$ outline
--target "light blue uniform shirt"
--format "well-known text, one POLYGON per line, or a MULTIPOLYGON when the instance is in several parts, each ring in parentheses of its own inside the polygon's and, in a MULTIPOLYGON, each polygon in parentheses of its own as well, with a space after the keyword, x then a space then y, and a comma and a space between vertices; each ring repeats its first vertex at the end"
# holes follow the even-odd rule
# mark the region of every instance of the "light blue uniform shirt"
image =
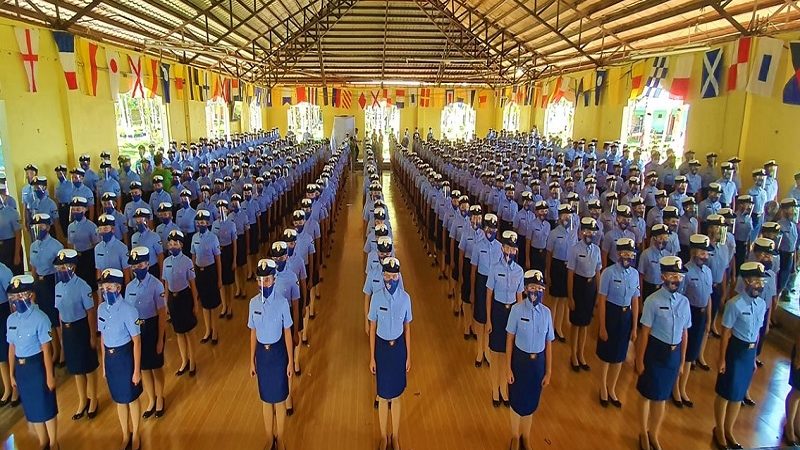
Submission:
POLYGON ((128 260, 128 250, 124 243, 113 237, 108 243, 101 241, 94 247, 95 259, 95 268, 100 271, 110 268, 121 270, 125 270, 129 267, 128 260))
POLYGON ((701 221, 706 221, 709 216, 713 214, 717 214, 722 207, 721 203, 718 201, 713 202, 707 198, 700 202, 698 206, 698 214, 701 221))
POLYGON ((678 228, 677 232, 680 245, 684 246, 688 246, 690 243, 690 239, 691 235, 698 233, 698 222, 696 218, 692 217, 687 217, 686 215, 682 215, 679 219, 678 228))
POLYGON ((132 281, 126 286, 125 295, 125 301, 135 307, 138 312, 140 319, 148 319, 154 317, 158 314, 158 310, 166 307, 164 288, 160 280, 148 273, 142 281, 134 277, 132 281))
POLYGON ((458 246, 459 250, 463 251, 465 259, 470 259, 471 261, 473 251, 475 244, 480 237, 479 234, 483 234, 483 230, 479 229, 473 229, 470 223, 466 223, 464 230, 461 234, 458 246))
MULTIPOLYGON (((0 286, 8 286, 12 278, 13 278, 13 274, 9 268, 4 264, 0 262, 0 286)), ((0 305, 8 302, 8 298, 5 287, 0 290, 0 305)))
POLYGON ((142 233, 138 231, 132 235, 131 240, 132 247, 142 246, 149 249, 149 264, 152 266, 158 264, 158 256, 164 253, 164 247, 160 235, 148 228, 142 233))
POLYGON ((220 219, 215 220, 212 225, 211 230, 218 238, 221 247, 225 247, 232 244, 237 238, 236 224, 229 217, 223 221, 220 219))
POLYGON ((566 262, 569 258, 570 248, 576 244, 577 240, 575 230, 568 230, 559 224, 556 228, 552 229, 547 240, 547 250, 552 256, 552 258, 566 262))
POLYGON ((735 222, 734 236, 736 241, 745 242, 749 242, 753 229, 753 225, 752 218, 750 215, 737 212, 735 222))
POLYGON ((215 263, 215 257, 221 254, 220 244, 218 239, 214 233, 207 231, 204 233, 195 233, 192 238, 191 247, 191 254, 195 256, 195 262, 198 267, 207 267, 215 263))
POLYGON ((307 274, 305 264, 303 259, 298 255, 291 253, 287 261, 287 267, 293 271, 297 275, 298 279, 302 281, 307 279, 307 274))
POLYGON ((529 223, 527 234, 530 241, 530 246, 535 249, 542 250, 547 248, 547 243, 551 228, 550 223, 545 220, 540 220, 537 218, 533 218, 529 223))
POLYGON ((80 221, 72 221, 68 226, 68 242, 73 246, 75 250, 82 253, 91 250, 100 239, 100 238, 97 232, 97 226, 86 218, 85 217, 80 221))
POLYGON ((554 332, 551 313, 550 309, 542 303, 534 307, 528 299, 512 306, 506 327, 506 332, 515 335, 515 346, 522 351, 528 353, 540 353, 545 350, 546 343, 554 341, 554 332))
POLYGON ((753 212, 760 215, 765 212, 765 207, 767 200, 767 193, 765 189, 761 187, 757 186, 753 186, 748 190, 748 194, 752 197, 753 203, 753 212))
POLYGON ((498 218, 503 221, 512 222, 519 209, 518 204, 512 199, 508 199, 504 194, 498 198, 497 211, 498 218))
POLYGON ((569 258, 567 262, 567 268, 575 273, 575 274, 585 278, 593 278, 602 268, 601 256, 599 247, 593 244, 588 245, 581 240, 574 246, 570 250, 569 258))
POLYGON ((47 234, 44 240, 34 240, 31 245, 30 258, 30 263, 36 270, 36 274, 40 276, 55 274, 55 270, 53 262, 59 251, 63 249, 63 245, 58 241, 47 234))
POLYGON ((121 195, 121 187, 118 181, 112 178, 108 178, 99 180, 96 185, 98 198, 99 198, 106 192, 114 192, 119 198, 121 195))
POLYGON ((245 235, 245 231, 249 230, 250 227, 246 213, 241 209, 237 212, 231 211, 228 215, 228 219, 234 222, 236 226, 237 236, 245 235))
POLYGON ((195 219, 196 211, 188 205, 181 204, 175 214, 175 222, 181 231, 185 234, 194 233, 196 229, 195 226, 195 219))
POLYGON ((617 263, 606 268, 601 274, 599 290, 599 294, 606 296, 608 302, 621 307, 630 307, 633 298, 640 296, 639 276, 634 267, 624 268, 617 263))
POLYGON ((644 281, 651 284, 660 285, 662 282, 661 278, 660 259, 661 257, 670 255, 667 250, 658 250, 656 247, 652 245, 643 251, 639 258, 638 270, 642 275, 644 281))
POLYGON ((796 224, 787 219, 783 218, 778 221, 781 227, 781 241, 778 249, 782 252, 794 252, 800 248, 798 245, 798 233, 796 224))
POLYGON ((102 302, 98 307, 98 329, 101 333, 105 347, 113 348, 122 346, 130 342, 132 338, 140 334, 140 324, 137 309, 120 298, 111 306, 106 302, 102 302))
POLYGON ((171 293, 176 293, 180 292, 189 287, 191 281, 195 279, 195 274, 194 267, 190 258, 181 252, 176 256, 171 255, 164 260, 163 276, 171 293))
POLYGON ((368 315, 368 319, 376 323, 377 330, 376 331, 377 336, 384 340, 389 341, 397 339, 403 334, 404 328, 404 324, 412 322, 412 316, 411 301, 409 296, 405 291, 398 288, 392 296, 385 287, 373 293, 371 297, 368 315))
POLYGON ((17 231, 21 229, 19 213, 17 209, 7 204, 0 204, 0 240, 6 240, 14 238, 17 231))
POLYGON ((732 255, 729 254, 729 250, 727 246, 718 243, 713 245, 714 249, 708 253, 709 255, 708 266, 711 270, 713 283, 717 284, 722 282, 730 261, 732 255))
POLYGON ((634 233, 635 237, 635 242, 638 246, 643 242, 646 237, 647 231, 647 227, 644 218, 633 216, 630 226, 630 230, 634 233))
POLYGON ((664 288, 660 288, 647 299, 644 303, 641 320, 641 324, 650 328, 650 337, 655 338, 668 345, 677 345, 681 343, 683 331, 691 327, 691 313, 688 299, 682 294, 676 292, 672 294, 664 288))
POLYGON ((87 311, 95 307, 90 286, 81 278, 73 274, 71 278, 68 282, 58 282, 55 287, 55 306, 58 310, 62 322, 69 323, 77 321, 87 317, 87 311))
POLYGON ((291 303, 300 299, 299 281, 296 274, 292 270, 285 266, 283 271, 277 271, 275 282, 275 289, 277 289, 282 297, 287 299, 287 301, 291 303))
POLYGON ((621 238, 629 238, 635 241, 636 237, 634 233, 628 229, 624 230, 620 229, 619 226, 613 226, 606 234, 602 242, 602 250, 607 253, 609 259, 615 263, 618 262, 618 256, 616 248, 616 241, 621 238))
POLYGON ((9 317, 7 321, 7 343, 15 345, 15 356, 19 358, 27 358, 38 354, 42 352, 41 347, 52 340, 50 333, 51 328, 51 324, 49 319, 45 313, 41 311, 37 305, 32 304, 25 313, 14 312, 9 317))
POLYGON ((178 226, 171 219, 169 223, 162 223, 157 226, 155 231, 158 235, 163 245, 163 249, 166 254, 169 234, 174 230, 179 230, 178 226))
POLYGON ((279 293, 277 289, 273 288, 271 295, 264 299, 260 294, 250 299, 249 308, 248 321, 247 325, 251 330, 255 330, 257 341, 261 344, 271 345, 278 341, 285 330, 291 327, 293 323, 289 306, 289 301, 279 293))
POLYGON ((151 210, 151 213, 155 213, 158 209, 158 204, 154 208, 143 200, 141 199, 138 201, 131 201, 126 204, 123 211, 126 218, 126 221, 129 228, 135 228, 136 224, 134 216, 135 210, 139 208, 147 208, 151 210))
POLYGON ((765 317, 766 309, 766 305, 763 299, 759 297, 753 298, 745 294, 740 294, 726 302, 721 324, 726 328, 731 329, 733 336, 747 343, 756 343, 759 338, 759 333, 765 317))
MULTIPOLYGON (((164 202, 176 204, 172 200, 170 194, 162 189, 161 192, 153 191, 151 194, 148 202, 150 211, 153 212, 157 211, 160 204, 164 202)), ((126 207, 126 215, 128 215, 127 212, 127 204, 126 207)), ((130 222, 128 226, 132 226, 130 222)), ((128 217, 132 217, 132 215, 128 217)))
POLYGON ((515 262, 508 264, 501 255, 499 258, 494 259, 490 269, 490 274, 487 279, 486 288, 493 290, 493 300, 505 304, 511 304, 517 302, 516 294, 524 292, 524 270, 515 262))
POLYGON ((701 308, 707 307, 712 290, 713 283, 711 269, 706 266, 698 266, 694 261, 690 261, 686 266, 687 272, 682 283, 679 291, 689 299, 690 306, 701 308))
POLYGON ((491 264, 502 257, 502 246, 496 239, 490 242, 486 237, 484 231, 480 229, 480 233, 476 233, 476 240, 474 244, 472 254, 470 259, 472 265, 477 267, 477 273, 488 277, 491 273, 491 264))
POLYGON ((38 213, 42 213, 50 215, 51 219, 55 222, 59 217, 58 209, 56 203, 48 196, 41 198, 34 198, 30 206, 30 212, 31 216, 32 216, 38 213))
POLYGON ((316 254, 315 245, 312 238, 309 234, 305 232, 298 233, 294 252, 302 256, 305 264, 309 264, 311 260, 311 255, 316 254))
POLYGON ((716 181, 721 186, 720 203, 730 206, 736 197, 738 193, 738 189, 734 180, 729 181, 722 179, 716 181))

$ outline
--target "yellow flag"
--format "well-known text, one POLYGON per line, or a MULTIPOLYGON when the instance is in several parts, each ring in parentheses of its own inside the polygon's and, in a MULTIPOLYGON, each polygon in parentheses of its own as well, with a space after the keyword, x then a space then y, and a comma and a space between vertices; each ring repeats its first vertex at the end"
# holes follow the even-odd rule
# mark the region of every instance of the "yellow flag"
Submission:
POLYGON ((634 63, 631 67, 631 90, 630 94, 629 99, 635 99, 639 97, 642 93, 644 89, 645 83, 645 70, 646 60, 641 60, 634 63))
POLYGON ((87 95, 93 96, 97 96, 98 72, 98 57, 99 47, 97 43, 82 38, 78 38, 79 45, 78 46, 79 56, 82 63, 84 76, 86 81, 87 95))
POLYGON ((185 65, 177 64, 173 64, 175 87, 176 97, 179 101, 184 99, 184 90, 186 83, 185 65))

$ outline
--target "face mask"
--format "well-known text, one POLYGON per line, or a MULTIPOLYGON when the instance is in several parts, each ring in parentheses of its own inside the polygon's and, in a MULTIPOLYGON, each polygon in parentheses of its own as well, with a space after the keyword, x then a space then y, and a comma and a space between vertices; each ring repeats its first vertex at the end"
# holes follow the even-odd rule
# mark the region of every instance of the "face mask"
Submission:
POLYGON ((85 162, 81 162, 80 165, 82 169, 87 170, 89 168, 89 164, 85 162))
POLYGON ((42 240, 44 240, 49 234, 48 230, 42 229, 43 230, 38 230, 36 234, 36 238, 41 241, 42 240))
POLYGON ((697 264, 700 268, 708 263, 708 257, 695 257, 694 259, 696 266, 697 264))
POLYGON ((591 236, 585 236, 583 239, 584 243, 588 245, 592 244, 593 242, 593 237, 591 236))
POLYGON ((238 213, 239 211, 239 207, 237 206, 233 206, 232 205, 231 210, 234 213, 238 213))
POLYGON ((132 196, 132 200, 135 202, 137 202, 141 200, 142 196, 139 194, 133 194, 132 196))
POLYGON ((78 212, 74 213, 73 212, 72 217, 73 221, 79 222, 80 221, 84 219, 85 213, 81 212, 82 213, 76 213, 78 212))
POLYGON ((528 294, 528 297, 534 307, 539 305, 542 301, 544 295, 544 291, 537 291, 528 294))
POLYGON ((262 297, 265 298, 269 297, 273 291, 274 287, 274 283, 273 286, 267 287, 262 287, 261 290, 262 297))
POLYGON ((765 270, 771 270, 773 266, 773 261, 771 260, 767 261, 761 261, 762 265, 764 266, 765 270))
POLYGON ((107 232, 105 233, 101 233, 101 237, 104 242, 108 243, 113 237, 113 232, 107 232))
POLYGON ((560 223, 564 228, 568 228, 570 224, 570 221, 568 220, 562 220, 560 223))
POLYGON ((18 300, 14 301, 14 304, 18 313, 23 314, 29 310, 31 305, 31 301, 28 299, 24 299, 26 300, 18 300))
POLYGON ((46 191, 40 190, 36 190, 35 193, 36 197, 40 199, 44 198, 46 194, 46 191))
POLYGON ((762 287, 757 287, 750 285, 745 285, 745 290, 748 295, 752 298, 760 297, 762 295, 764 288, 762 287))
POLYGON ((509 265, 510 265, 514 262, 515 262, 517 254, 504 254, 507 260, 509 265))
POLYGON ((286 261, 285 260, 283 261, 276 261, 277 269, 278 271, 282 272, 284 269, 286 265, 286 261))
POLYGON ((632 264, 633 260, 630 258, 620 258, 619 261, 621 266, 626 269, 630 267, 632 264))
POLYGON ((161 218, 161 222, 166 225, 170 224, 172 219, 170 218, 172 217, 161 218))
POLYGON ((295 226, 295 228, 298 233, 302 233, 303 229, 304 229, 304 225, 299 225, 295 226))
POLYGON ((396 291, 399 285, 399 279, 395 280, 393 280, 385 281, 385 285, 388 292, 393 295, 396 291))
POLYGON ((163 192, 163 187, 161 188, 157 188, 156 187, 155 192, 161 194, 159 193, 163 192))
POLYGON ((197 225, 197 231, 201 234, 205 233, 207 231, 208 227, 207 225, 197 225))
POLYGON ((113 207, 104 207, 104 212, 109 215, 111 215, 115 210, 115 208, 113 207))
POLYGON ((288 247, 287 252, 288 256, 293 256, 295 248, 292 247, 288 247))
POLYGON ((144 280, 144 279, 147 275, 149 273, 147 268, 139 268, 133 270, 134 273, 136 278, 140 281, 144 280))
POLYGON ((618 222, 618 227, 623 231, 627 229, 629 225, 627 222, 618 222))
POLYGON ((665 281, 663 284, 664 288, 671 293, 673 293, 677 292, 680 286, 680 282, 670 281, 665 281))
POLYGON ((71 275, 70 271, 66 270, 66 271, 57 270, 55 274, 57 282, 62 282, 66 283, 67 282, 71 279, 71 275))
POLYGON ((123 169, 125 172, 129 172, 131 168, 131 166, 127 164, 125 165, 123 165, 123 169))
POLYGON ((179 248, 170 248, 169 251, 172 256, 177 256, 181 253, 181 249, 179 248))
POLYGON ((114 292, 109 292, 107 291, 103 293, 103 297, 105 301, 110 305, 108 306, 113 306, 119 298, 119 294, 114 292))
POLYGON ((147 228, 145 224, 143 223, 140 223, 136 224, 137 231, 141 233, 144 233, 147 228))
POLYGON ((664 250, 666 246, 666 241, 655 241, 655 247, 659 250, 664 250))
POLYGON ((496 232, 494 231, 487 231, 485 232, 486 238, 490 241, 488 242, 492 242, 495 240, 496 236, 496 232))
POLYGON ((66 178, 64 174, 60 173, 57 173, 57 177, 59 181, 65 181, 66 178))

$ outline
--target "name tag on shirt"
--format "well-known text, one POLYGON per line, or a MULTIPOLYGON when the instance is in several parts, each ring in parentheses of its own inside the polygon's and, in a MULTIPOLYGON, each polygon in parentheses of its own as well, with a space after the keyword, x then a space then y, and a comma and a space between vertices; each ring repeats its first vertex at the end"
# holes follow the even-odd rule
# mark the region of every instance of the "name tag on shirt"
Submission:
POLYGON ((579 254, 578 256, 582 258, 584 258, 587 256, 584 254, 579 254))
POLYGON ((614 279, 613 281, 616 283, 620 283, 623 281, 621 280, 614 279))
POLYGON ((749 312, 743 312, 743 315, 748 316, 752 314, 749 312))
POLYGON ((99 317, 99 319, 101 322, 105 322, 105 319, 103 317, 99 317))
POLYGON ((498 273, 497 276, 500 277, 505 277, 505 274, 501 273, 498 273))
POLYGON ((259 315, 263 314, 260 312, 262 311, 254 311, 254 314, 259 315))
POLYGON ((388 308, 384 307, 379 307, 379 310, 382 311, 388 311, 388 308))
POLYGON ((527 318, 521 318, 520 320, 524 322, 528 322, 531 320, 527 318))
POLYGON ((671 308, 663 306, 658 308, 661 310, 668 310, 671 308))

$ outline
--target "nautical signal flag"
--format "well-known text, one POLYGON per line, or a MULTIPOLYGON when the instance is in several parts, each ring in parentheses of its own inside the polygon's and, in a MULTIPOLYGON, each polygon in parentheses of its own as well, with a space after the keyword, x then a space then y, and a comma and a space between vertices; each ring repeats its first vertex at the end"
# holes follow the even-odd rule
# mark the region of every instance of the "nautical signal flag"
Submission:
POLYGON ((395 105, 396 105, 398 109, 403 109, 405 104, 405 90, 403 89, 396 89, 395 92, 395 105))
POLYGON ((630 99, 636 99, 642 94, 644 86, 645 60, 641 60, 636 62, 632 64, 631 69, 631 88, 630 99))
POLYGON ((701 81, 701 98, 713 98, 720 95, 720 91, 723 61, 723 48, 717 48, 704 53, 701 81))
POLYGON ((39 57, 39 29, 33 28, 14 27, 15 33, 23 64, 25 69, 30 92, 38 92, 37 76, 39 57))
POLYGON ((65 31, 53 31, 54 39, 58 48, 59 56, 68 90, 77 90, 78 86, 75 55, 75 38, 73 34, 65 31))
POLYGON ((137 55, 133 56, 129 55, 128 60, 132 75, 131 88, 131 96, 135 98, 137 95, 142 98, 144 98, 143 71, 141 56, 137 55))
POLYGON ((455 91, 452 89, 446 89, 445 92, 445 105, 448 105, 455 102, 455 91))
POLYGON ((787 104, 800 105, 800 41, 789 41, 791 61, 793 69, 793 75, 786 83, 783 90, 783 102, 787 104))
POLYGON ((149 95, 150 98, 154 98, 158 94, 159 78, 159 73, 160 69, 158 60, 151 58, 146 58, 147 67, 147 76, 150 80, 148 85, 149 95))
POLYGON ((170 86, 170 65, 165 63, 160 63, 160 76, 164 101, 166 103, 171 103, 170 86))
POLYGON ((109 86, 112 100, 117 101, 119 96, 119 83, 121 72, 120 56, 117 51, 106 48, 106 58, 109 74, 109 86))
POLYGON ((479 95, 478 100, 478 108, 482 108, 486 106, 488 102, 488 95, 484 93, 483 93, 479 95))
POLYGON ((749 70, 750 50, 752 38, 748 36, 738 39, 733 45, 733 52, 730 66, 728 67, 727 86, 728 91, 744 89, 747 85, 747 78, 749 70))
POLYGON ((662 86, 665 81, 668 74, 668 60, 666 56, 663 56, 654 58, 652 65, 650 74, 645 85, 643 94, 648 97, 656 97, 660 96, 663 86, 662 86))
POLYGON ((608 73, 608 69, 596 69, 595 86, 595 98, 594 102, 595 106, 599 106, 602 98, 602 94, 604 90, 607 83, 608 73))
POLYGON ((345 109, 350 109, 352 100, 352 94, 349 90, 345 89, 341 89, 341 107, 345 109))
POLYGON ((358 103, 361 108, 361 109, 365 109, 367 102, 367 100, 364 92, 362 91, 359 97, 358 102, 358 103))
POLYGON ((747 87, 748 91, 754 94, 764 96, 771 96, 773 91, 776 78, 777 78, 778 66, 783 53, 783 40, 766 37, 759 37, 757 43, 757 47, 750 77, 747 87))
POLYGON ((300 104, 298 103, 306 102, 307 100, 306 96, 307 96, 306 88, 303 86, 297 86, 295 90, 296 92, 296 103, 300 104))
POLYGON ((421 89, 420 90, 420 96, 419 103, 420 107, 430 107, 431 105, 431 89, 429 88, 423 88, 421 89))
POLYGON ((84 73, 86 81, 87 94, 91 96, 97 96, 98 71, 97 59, 98 45, 94 42, 88 41, 81 39, 81 51, 84 64, 84 73))
POLYGON ((678 56, 675 63, 675 67, 673 73, 672 82, 669 89, 672 96, 677 98, 684 99, 688 96, 691 76, 694 58, 694 54, 684 54, 678 56))
POLYGON ((292 97, 291 90, 287 88, 282 89, 282 94, 281 105, 292 104, 292 97))

